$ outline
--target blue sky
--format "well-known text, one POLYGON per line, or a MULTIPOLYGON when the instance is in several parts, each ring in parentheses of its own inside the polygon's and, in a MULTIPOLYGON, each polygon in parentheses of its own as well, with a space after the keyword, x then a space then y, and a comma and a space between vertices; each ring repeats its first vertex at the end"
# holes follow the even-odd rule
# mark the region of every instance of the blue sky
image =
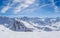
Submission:
POLYGON ((4 16, 15 17, 21 17, 25 16, 32 17, 60 17, 60 0, 0 0, 0 16, 4 16))

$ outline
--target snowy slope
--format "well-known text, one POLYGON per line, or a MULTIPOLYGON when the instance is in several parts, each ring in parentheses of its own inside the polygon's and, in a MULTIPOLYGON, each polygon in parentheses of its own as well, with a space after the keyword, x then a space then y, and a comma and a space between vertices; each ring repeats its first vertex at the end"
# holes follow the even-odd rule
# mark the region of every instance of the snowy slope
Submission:
POLYGON ((41 31, 60 31, 60 18, 59 17, 55 18, 34 18, 24 17, 20 20, 22 20, 26 22, 24 24, 29 27, 32 27, 36 28, 41 31), (28 26, 27 24, 28 22, 28 26), (29 26, 29 25, 30 25, 31 26, 29 26))
POLYGON ((0 38, 60 38, 60 31, 57 31, 60 30, 60 21, 57 21, 57 22, 54 21, 54 22, 52 22, 51 26, 50 25, 46 25, 44 26, 43 24, 39 26, 39 24, 38 23, 35 23, 31 21, 27 21, 27 20, 24 21, 25 20, 15 19, 14 21, 12 19, 9 18, 9 20, 8 20, 8 18, 3 18, 4 19, 0 18, 1 21, 0 21, 0 38), (52 29, 53 31, 50 31, 48 33, 49 28, 52 29), (31 30, 35 32, 25 32, 30 30, 31 31, 31 30), (15 31, 11 29, 15 28, 15 31), (10 24, 10 22, 12 22, 13 21, 13 23, 10 24), (16 31, 21 30, 19 32, 16 31), (4 21, 4 20, 7 20, 7 21, 4 21), (40 32, 38 32, 39 30, 40 32), (16 27, 13 27, 16 26, 16 27), (10 22, 9 21, 10 20, 10 22), (21 28, 19 29, 19 28, 21 28), (55 31, 55 30, 57 30, 55 31), (2 22, 2 23, 1 22, 2 22), (15 23, 15 24, 14 24, 15 23), (23 28, 24 27, 24 28, 23 28), (48 30, 47 30, 48 29, 48 30), (36 32, 37 31, 37 32, 36 32))
POLYGON ((24 17, 18 18, 14 18, 4 17, 0 16, 0 25, 2 25, 12 31, 21 32, 37 32, 35 31, 39 32, 48 31, 46 32, 51 31, 60 31, 60 18, 37 18, 39 17, 33 18, 24 17))
POLYGON ((15 32, 10 30, 2 25, 0 25, 0 38, 60 38, 60 32, 55 32, 57 31, 53 32, 55 31, 51 32, 26 32, 28 33, 24 32, 15 32))
POLYGON ((31 24, 30 24, 27 22, 21 20, 22 23, 28 28, 33 28, 35 30, 32 30, 36 32, 37 30, 37 32, 40 31, 40 30, 36 28, 31 24))
MULTIPOLYGON (((4 31, 0 31, 0 38, 60 38, 60 32, 55 32, 57 31, 53 32, 26 32, 28 33, 24 32, 13 32, 7 29, 4 30, 4 31)), ((0 29, 2 30, 4 28, 0 29)))
POLYGON ((6 31, 11 32, 13 32, 7 28, 3 25, 0 25, 0 32, 8 32, 6 31))

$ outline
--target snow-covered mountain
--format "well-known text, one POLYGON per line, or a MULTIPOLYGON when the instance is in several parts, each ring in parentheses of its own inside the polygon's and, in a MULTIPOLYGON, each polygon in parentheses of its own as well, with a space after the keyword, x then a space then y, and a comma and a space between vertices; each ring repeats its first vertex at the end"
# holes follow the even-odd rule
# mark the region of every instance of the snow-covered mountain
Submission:
POLYGON ((34 17, 36 18, 31 17, 33 18, 27 17, 16 18, 12 18, 0 16, 0 27, 1 25, 7 28, 12 31, 25 32, 34 32, 38 31, 36 32, 48 31, 46 32, 51 31, 60 31, 60 17, 52 18, 42 18, 34 17))

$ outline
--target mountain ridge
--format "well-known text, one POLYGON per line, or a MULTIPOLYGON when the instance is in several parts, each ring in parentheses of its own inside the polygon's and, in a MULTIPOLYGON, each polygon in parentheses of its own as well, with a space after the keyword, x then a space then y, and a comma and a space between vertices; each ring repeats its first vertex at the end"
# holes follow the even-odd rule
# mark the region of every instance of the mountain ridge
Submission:
POLYGON ((39 31, 37 32, 46 31, 60 31, 60 17, 54 18, 47 18, 41 19, 43 18, 36 18, 38 17, 34 18, 23 17, 19 18, 14 18, 4 17, 0 16, 0 26, 2 24, 3 25, 7 28, 8 28, 13 31, 24 32, 30 32, 39 31))

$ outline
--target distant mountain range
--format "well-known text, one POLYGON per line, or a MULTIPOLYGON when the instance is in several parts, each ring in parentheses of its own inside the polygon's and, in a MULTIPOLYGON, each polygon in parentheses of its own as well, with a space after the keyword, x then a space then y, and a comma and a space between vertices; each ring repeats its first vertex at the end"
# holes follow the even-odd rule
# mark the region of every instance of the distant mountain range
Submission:
POLYGON ((53 18, 49 18, 45 17, 47 18, 40 18, 36 17, 32 18, 34 17, 29 18, 31 17, 26 17, 16 18, 12 18, 0 16, 0 25, 2 25, 9 29, 13 31, 22 32, 31 32, 38 31, 36 32, 48 31, 46 32, 51 31, 60 31, 60 17, 53 18))

